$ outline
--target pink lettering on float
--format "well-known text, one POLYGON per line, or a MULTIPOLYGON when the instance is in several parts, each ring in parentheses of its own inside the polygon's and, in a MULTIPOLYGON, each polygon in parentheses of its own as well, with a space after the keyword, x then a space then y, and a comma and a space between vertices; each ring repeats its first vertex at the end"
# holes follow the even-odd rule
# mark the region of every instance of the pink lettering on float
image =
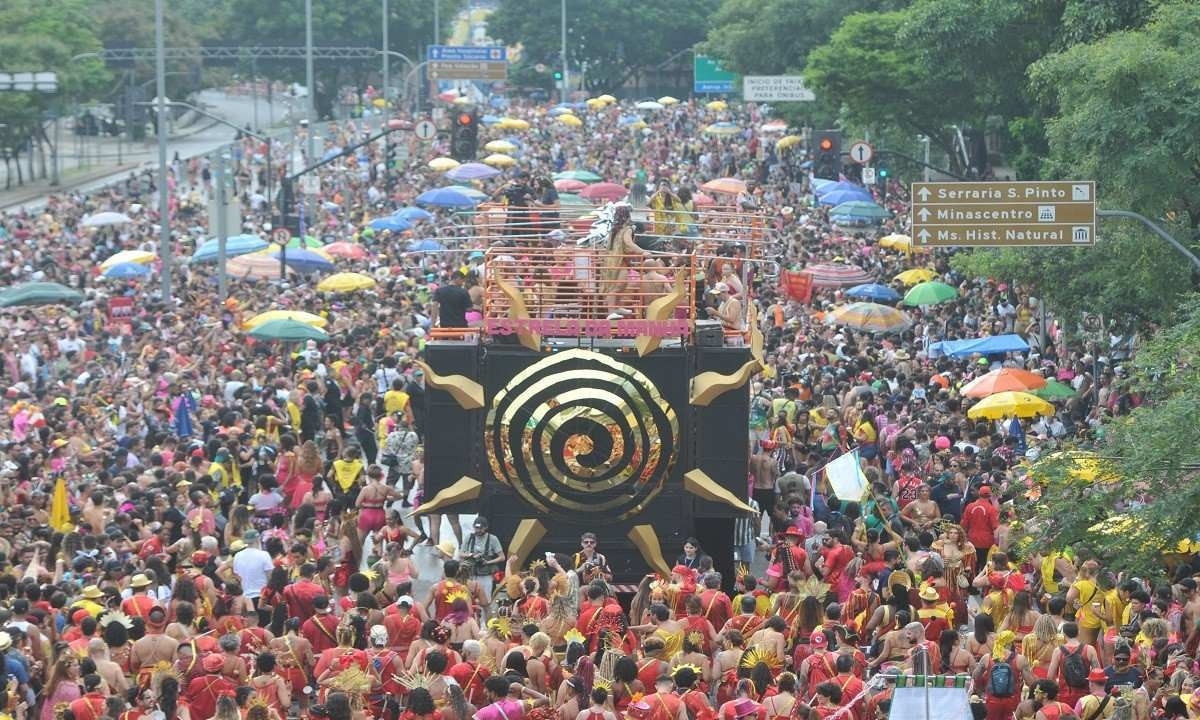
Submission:
POLYGON ((583 320, 571 318, 539 319, 529 318, 488 318, 485 323, 484 330, 490 335, 509 335, 522 332, 536 333, 546 337, 555 337, 624 338, 643 336, 662 338, 685 336, 689 333, 690 325, 687 319, 675 319, 662 321, 632 320, 583 320))

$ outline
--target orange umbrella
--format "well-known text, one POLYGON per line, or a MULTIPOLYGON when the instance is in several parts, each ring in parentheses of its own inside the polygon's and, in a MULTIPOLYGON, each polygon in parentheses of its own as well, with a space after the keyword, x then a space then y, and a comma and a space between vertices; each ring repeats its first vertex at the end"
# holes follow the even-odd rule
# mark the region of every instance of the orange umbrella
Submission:
POLYGON ((1013 368, 1002 368, 990 372, 970 382, 962 388, 961 394, 968 397, 980 398, 989 396, 999 392, 1014 391, 1028 392, 1045 386, 1047 381, 1041 376, 1025 370, 1013 368))
POLYGON ((339 241, 329 244, 323 248, 327 253, 333 256, 357 260, 363 259, 369 256, 369 252, 363 246, 353 243, 343 241, 339 241))
POLYGON ((746 182, 737 178, 725 177, 711 180, 700 186, 702 190, 712 193, 720 193, 736 195, 746 191, 746 182))

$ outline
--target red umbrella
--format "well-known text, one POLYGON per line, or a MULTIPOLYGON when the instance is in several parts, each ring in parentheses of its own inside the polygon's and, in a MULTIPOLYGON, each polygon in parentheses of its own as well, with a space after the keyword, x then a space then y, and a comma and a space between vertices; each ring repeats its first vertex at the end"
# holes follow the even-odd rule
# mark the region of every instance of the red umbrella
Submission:
POLYGON ((560 192, 574 192, 583 189, 587 187, 587 183, 580 180, 569 178, 564 178, 554 182, 555 189, 560 192))
POLYGON ((590 185, 585 188, 579 193, 581 197, 590 200, 597 200, 614 201, 622 199, 628 194, 628 190, 624 186, 614 183, 603 182, 590 185))
POLYGON ((1032 391, 1046 386, 1047 382, 1044 377, 1031 372, 1015 368, 1003 368, 988 373, 973 380, 962 388, 960 392, 963 396, 980 398, 989 396, 999 392, 1010 391, 1032 391))
POLYGON ((821 263, 804 268, 802 272, 812 277, 812 286, 816 288, 835 288, 873 282, 873 277, 857 266, 837 263, 821 263))
POLYGON ((744 180, 730 177, 724 177, 711 180, 701 185, 701 189, 714 193, 731 194, 736 195, 746 191, 746 184, 744 180))
POLYGON ((351 242, 338 241, 325 246, 323 250, 330 255, 344 258, 357 260, 364 259, 369 256, 368 251, 362 246, 351 242))

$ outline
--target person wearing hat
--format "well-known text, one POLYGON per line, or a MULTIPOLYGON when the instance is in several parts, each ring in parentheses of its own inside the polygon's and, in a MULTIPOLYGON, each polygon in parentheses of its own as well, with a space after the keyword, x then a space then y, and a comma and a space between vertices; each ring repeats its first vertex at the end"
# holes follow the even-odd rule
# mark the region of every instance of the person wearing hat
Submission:
POLYGON ((157 604, 156 600, 148 595, 148 590, 153 584, 147 573, 137 573, 131 578, 130 583, 131 596, 122 602, 121 607, 122 612, 131 617, 145 618, 153 607, 157 604))
POLYGON ((378 693, 373 692, 370 699, 370 706, 375 718, 394 717, 399 714, 398 698, 402 697, 405 689, 398 679, 405 674, 404 656, 389 647, 389 633, 385 625, 373 625, 368 632, 369 646, 366 652, 373 672, 381 679, 376 689, 378 693))
POLYGON ((93 617, 97 617, 107 608, 100 601, 104 599, 105 595, 97 585, 88 585, 83 588, 80 599, 71 605, 71 609, 81 609, 85 610, 93 617))
POLYGON ((1141 687, 1145 676, 1141 668, 1130 663, 1132 654, 1130 644, 1122 638, 1116 644, 1112 652, 1112 664, 1104 668, 1107 678, 1106 691, 1112 692, 1115 687, 1124 686, 1131 688, 1141 687))
POLYGON ((797 677, 799 684, 799 695, 807 697, 821 684, 829 681, 836 676, 837 653, 829 649, 829 637, 825 631, 819 629, 813 631, 810 637, 811 654, 802 661, 797 672, 797 677))
POLYGON ((189 711, 195 718, 210 718, 215 716, 216 705, 220 697, 235 695, 239 685, 223 673, 225 659, 219 652, 205 656, 201 663, 204 673, 195 677, 188 682, 185 688, 185 695, 189 704, 189 711))
POLYGON ((933 642, 939 642, 942 631, 952 628, 953 618, 953 610, 943 601, 936 587, 931 584, 926 584, 920 589, 919 595, 922 605, 917 611, 917 620, 924 626, 926 640, 933 642))
POLYGON ((716 298, 716 307, 708 306, 705 311, 709 319, 720 320, 725 331, 741 333, 743 323, 743 315, 741 302, 731 294, 732 290, 729 284, 723 281, 718 281, 708 292, 716 298))
POLYGON ((999 510, 992 498, 992 490, 990 486, 984 485, 978 489, 978 497, 966 505, 962 514, 961 525, 967 534, 967 538, 976 549, 977 561, 976 567, 984 569, 992 547, 996 545, 996 530, 999 526, 999 510))
POLYGON ((482 592, 484 598, 488 599, 484 606, 484 612, 493 592, 493 575, 504 567, 505 554, 500 540, 488 531, 488 521, 483 515, 477 515, 473 524, 473 531, 460 546, 460 558, 463 566, 469 569, 474 580, 482 592))
POLYGON ((1104 720, 1113 716, 1116 709, 1115 698, 1106 688, 1109 678, 1104 669, 1096 667, 1090 670, 1087 677, 1088 685, 1088 693, 1081 697, 1074 706, 1075 715, 1084 720, 1104 720))
POLYGON ((30 678, 25 662, 19 657, 20 653, 13 651, 13 639, 9 632, 0 630, 0 667, 8 677, 16 680, 19 685, 19 696, 24 698, 29 688, 30 678))
POLYGON ((1033 686, 1038 679, 1033 673, 1029 661, 1015 647, 1016 635, 1010 630, 1004 630, 996 636, 991 654, 980 661, 974 671, 975 687, 984 689, 984 697, 988 720, 1006 720, 1012 717, 1021 700, 1021 689, 1023 685, 1033 686))

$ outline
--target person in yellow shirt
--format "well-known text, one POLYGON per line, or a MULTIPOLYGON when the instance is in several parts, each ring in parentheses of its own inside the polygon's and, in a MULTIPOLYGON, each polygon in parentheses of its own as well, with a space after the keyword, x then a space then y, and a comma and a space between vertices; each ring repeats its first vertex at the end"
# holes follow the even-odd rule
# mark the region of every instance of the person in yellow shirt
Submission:
POLYGON ((398 378, 392 381, 391 387, 384 395, 384 406, 385 414, 389 416, 400 412, 404 413, 406 419, 411 423, 412 419, 412 414, 410 398, 409 394, 404 391, 404 379, 398 378))
POLYGON ((232 487, 240 489, 242 485, 242 480, 238 463, 234 462, 228 449, 221 447, 216 453, 213 461, 206 472, 215 482, 217 488, 228 488, 232 487))
POLYGON ((1096 561, 1090 560, 1081 565, 1076 581, 1067 592, 1066 600, 1068 607, 1074 609, 1079 630, 1079 638, 1082 643, 1094 645, 1100 633, 1103 622, 1100 616, 1103 598, 1096 580, 1100 568, 1096 561))
POLYGON ((100 613, 108 608, 96 601, 105 599, 104 594, 97 585, 89 585, 84 587, 81 595, 81 599, 72 604, 71 609, 81 609, 85 610, 93 617, 98 617, 100 613))
POLYGON ((335 491, 346 496, 348 502, 352 503, 356 500, 358 492, 361 488, 364 469, 364 465, 360 457, 359 447, 352 446, 345 449, 342 457, 332 463, 335 491))

